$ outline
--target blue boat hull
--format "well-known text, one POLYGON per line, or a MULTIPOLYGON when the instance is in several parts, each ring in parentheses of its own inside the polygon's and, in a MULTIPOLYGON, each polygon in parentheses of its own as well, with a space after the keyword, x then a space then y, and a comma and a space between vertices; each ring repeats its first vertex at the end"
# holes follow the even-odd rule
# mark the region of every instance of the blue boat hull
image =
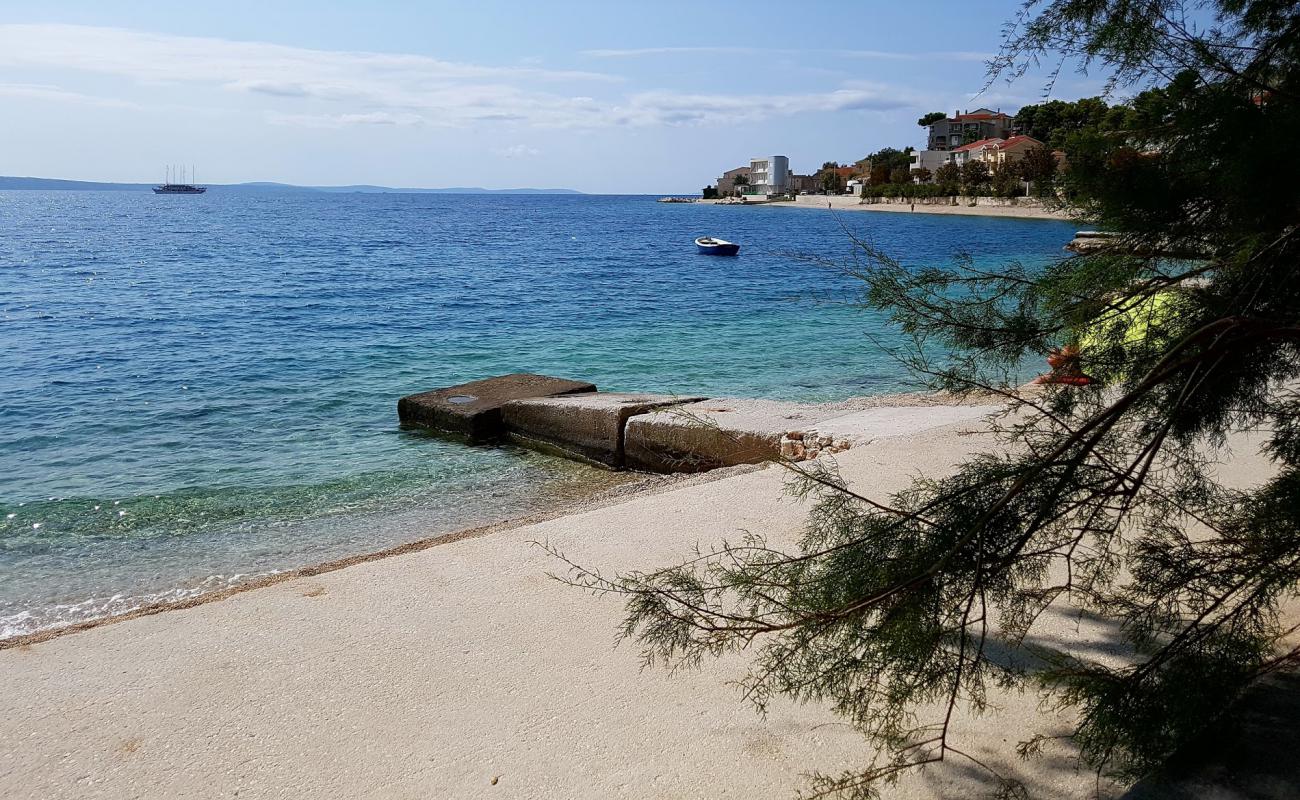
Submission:
POLYGON ((739 244, 710 245, 709 246, 697 244, 697 249, 699 254, 725 256, 733 256, 738 255, 739 248, 739 244))

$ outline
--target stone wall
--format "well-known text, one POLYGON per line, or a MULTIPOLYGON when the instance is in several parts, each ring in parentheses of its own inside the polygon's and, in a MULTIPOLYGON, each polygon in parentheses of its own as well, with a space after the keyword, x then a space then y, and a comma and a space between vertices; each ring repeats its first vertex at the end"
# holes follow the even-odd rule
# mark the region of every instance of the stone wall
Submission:
POLYGON ((989 197, 946 196, 944 197, 914 198, 895 197, 891 198, 866 198, 861 203, 865 205, 896 205, 909 206, 913 204, 920 206, 929 205, 991 207, 1008 207, 1046 209, 1042 199, 1030 197, 1015 197, 1011 198, 989 197))

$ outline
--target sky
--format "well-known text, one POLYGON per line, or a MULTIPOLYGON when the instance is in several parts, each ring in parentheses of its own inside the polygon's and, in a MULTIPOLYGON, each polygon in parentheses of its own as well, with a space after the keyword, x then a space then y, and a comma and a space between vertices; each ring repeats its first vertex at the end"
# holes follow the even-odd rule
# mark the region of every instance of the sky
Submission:
MULTIPOLYGON (((795 172, 811 172, 827 160, 850 162, 884 146, 921 146, 924 137, 915 120, 926 112, 985 107, 1009 111, 1044 98, 1041 74, 985 87, 985 59, 997 51, 1003 23, 1015 14, 1021 0, 909 3, 873 0, 584 2, 475 0, 471 2, 234 0, 212 3, 117 0, 0 1, 0 174, 106 181, 161 181, 165 164, 193 164, 201 183, 273 181, 310 185, 557 187, 596 193, 697 193, 724 171, 759 155, 786 154, 795 172)), ((1102 81, 1068 72, 1053 88, 1052 97, 1070 99, 1098 94, 1102 81)))

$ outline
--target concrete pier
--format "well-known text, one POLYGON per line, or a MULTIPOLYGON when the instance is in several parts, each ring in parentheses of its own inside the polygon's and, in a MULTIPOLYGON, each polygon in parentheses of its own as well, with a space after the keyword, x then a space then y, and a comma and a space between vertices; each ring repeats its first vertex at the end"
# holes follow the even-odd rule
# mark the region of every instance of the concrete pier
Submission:
POLYGON ((502 414, 508 438, 522 444, 557 450, 567 455, 598 463, 614 469, 625 469, 625 429, 629 420, 652 411, 704 399, 699 397, 681 398, 669 395, 625 393, 600 393, 592 392, 512 401, 503 405, 502 414))
POLYGON ((501 409, 509 401, 584 392, 596 392, 596 386, 591 383, 526 373, 516 373, 434 390, 401 398, 398 403, 398 414, 400 422, 421 425, 446 433, 462 435, 473 441, 485 441, 498 438, 504 434, 501 409))
POLYGON ((786 417, 792 404, 781 404, 771 401, 750 401, 743 403, 714 399, 674 407, 639 416, 629 421, 625 440, 626 463, 629 468, 655 472, 699 472, 726 466, 758 463, 775 458, 780 454, 780 441, 784 433, 800 423, 786 417), (760 410, 753 408, 755 402, 765 407, 760 410))
POLYGON ((404 397, 399 403, 400 420, 467 437, 473 441, 503 440, 608 467, 666 473, 696 472, 781 458, 798 461, 836 453, 877 437, 904 435, 949 422, 977 418, 994 409, 988 406, 908 406, 853 409, 756 399, 686 397, 660 394, 597 392, 593 384, 538 375, 516 373, 404 397))

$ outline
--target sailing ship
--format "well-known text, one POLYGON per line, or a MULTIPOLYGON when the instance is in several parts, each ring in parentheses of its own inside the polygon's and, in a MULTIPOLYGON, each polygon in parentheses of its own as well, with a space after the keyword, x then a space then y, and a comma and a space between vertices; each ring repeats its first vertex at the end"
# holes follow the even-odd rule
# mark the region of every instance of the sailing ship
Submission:
MULTIPOLYGON (((152 191, 156 194, 201 194, 206 192, 206 187, 202 187, 186 181, 186 174, 185 167, 181 166, 180 171, 180 182, 172 182, 176 171, 174 167, 167 167, 164 183, 160 186, 154 187, 152 191)), ((191 168, 189 178, 193 181, 193 169, 191 168)))

